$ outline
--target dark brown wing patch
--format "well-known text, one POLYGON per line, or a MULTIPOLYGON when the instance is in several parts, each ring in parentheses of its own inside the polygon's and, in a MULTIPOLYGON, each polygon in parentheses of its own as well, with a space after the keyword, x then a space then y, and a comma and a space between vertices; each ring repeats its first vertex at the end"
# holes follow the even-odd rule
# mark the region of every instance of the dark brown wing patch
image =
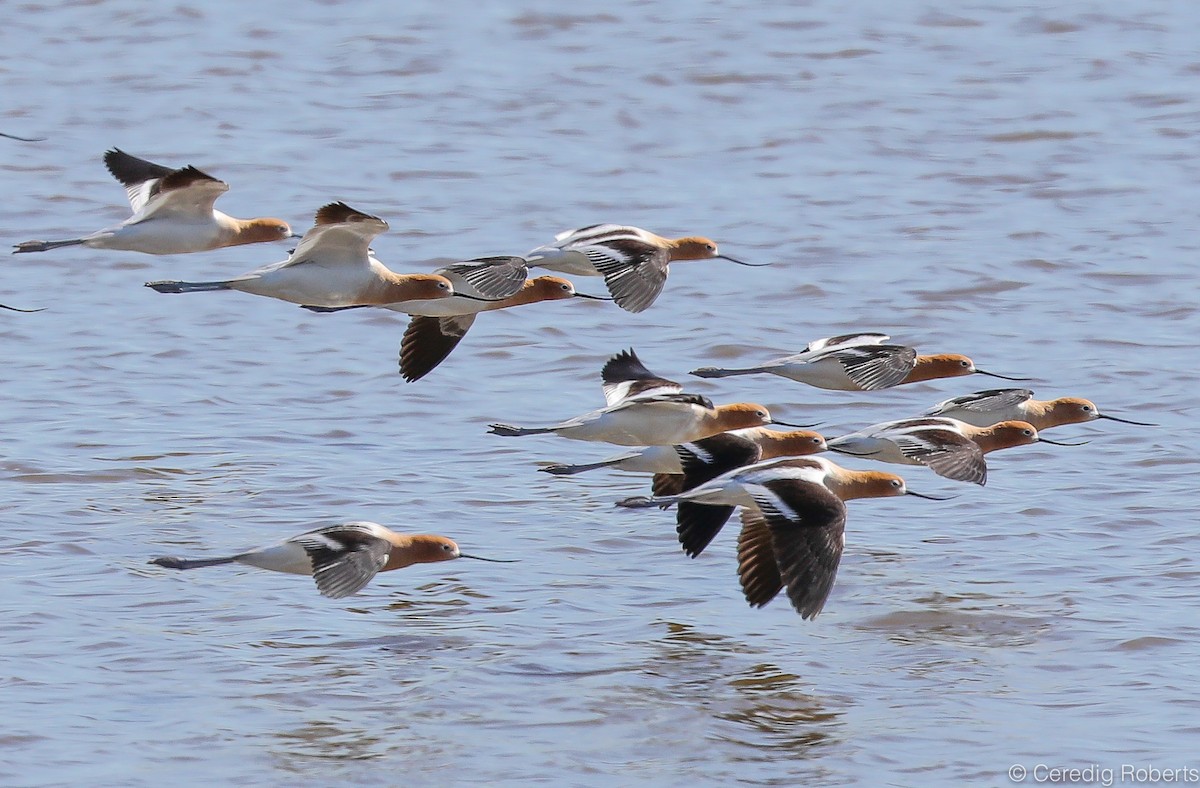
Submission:
POLYGON ((794 480, 774 480, 764 484, 765 491, 750 491, 770 530, 779 572, 793 606, 805 620, 819 615, 832 589, 843 549, 846 518, 845 504, 825 487, 817 483, 794 480))
POLYGON ((451 317, 437 317, 413 316, 402 338, 400 354, 400 373, 406 381, 413 382, 425 376, 444 361, 465 335, 474 321, 475 314, 451 317))
POLYGON ((149 197, 153 197, 161 193, 186 188, 201 182, 211 182, 223 184, 220 180, 209 175, 192 166, 182 168, 172 171, 158 180, 150 190, 149 197))
POLYGON ((773 539, 765 518, 760 510, 750 507, 742 507, 740 515, 742 526, 738 539, 738 576, 747 602, 753 607, 764 607, 783 589, 783 582, 775 556, 773 539))
POLYGON ((677 495, 683 491, 683 481, 684 477, 682 474, 664 473, 657 473, 653 475, 652 486, 652 494, 656 497, 661 497, 677 495))
POLYGON ((378 217, 363 213, 340 201, 324 205, 316 212, 314 221, 315 225, 333 224, 369 220, 378 220, 378 217))

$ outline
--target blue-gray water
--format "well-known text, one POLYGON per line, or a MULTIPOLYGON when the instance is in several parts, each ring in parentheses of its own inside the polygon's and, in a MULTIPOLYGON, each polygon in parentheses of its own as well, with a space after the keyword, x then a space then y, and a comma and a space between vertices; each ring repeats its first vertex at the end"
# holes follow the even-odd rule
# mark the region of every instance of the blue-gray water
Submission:
MULTIPOLYGON (((1194 448, 1200 99, 1199 11, 1180 3, 970 4, 943 11, 928 3, 544 3, 504 3, 138 3, 2 4, 6 45, 0 49, 0 131, 49 139, 36 145, 0 139, 3 242, 68 237, 122 220, 128 210, 99 158, 110 145, 171 165, 193 164, 232 184, 217 206, 237 216, 278 215, 306 229, 317 206, 337 198, 390 221, 374 248, 397 271, 429 270, 438 260, 527 251, 563 229, 607 220, 718 239, 729 254, 775 266, 753 270, 715 262, 676 264, 664 297, 640 316, 597 303, 554 303, 483 316, 443 367, 411 386, 395 374, 402 318, 389 314, 313 315, 286 304, 233 293, 162 296, 141 287, 151 278, 219 279, 284 257, 283 243, 166 259, 77 248, 9 258, 0 272, 0 302, 48 311, 1 315, 3 444, 0 448, 0 651, 3 655, 0 780, 7 784, 504 784, 589 785, 1006 784, 1009 765, 1195 767, 1200 714, 1194 448), (632 345, 654 371, 679 379, 701 364, 755 361, 846 330, 882 330, 923 350, 967 352, 985 369, 1035 378, 1038 396, 1085 395, 1109 412, 1162 424, 1153 429, 1103 422, 1053 431, 1081 448, 1035 447, 994 455, 987 488, 952 484, 921 468, 902 469, 912 488, 957 499, 854 501, 839 580, 821 618, 803 623, 784 600, 750 611, 738 593, 731 531, 696 561, 679 552, 670 512, 615 510, 613 500, 645 490, 642 478, 599 471, 567 480, 536 473, 536 461, 598 459, 609 447, 550 438, 506 439, 484 433, 489 421, 538 423, 595 408, 602 360, 632 345), (477 554, 522 559, 519 564, 446 563, 381 575, 358 597, 327 601, 303 578, 228 567, 182 574, 145 566, 154 554, 216 555, 351 518, 449 535, 477 554)), ((689 382, 719 400, 760 400, 783 419, 824 422, 830 435, 997 383, 992 378, 951 380, 862 395, 818 391, 772 377, 689 382)))

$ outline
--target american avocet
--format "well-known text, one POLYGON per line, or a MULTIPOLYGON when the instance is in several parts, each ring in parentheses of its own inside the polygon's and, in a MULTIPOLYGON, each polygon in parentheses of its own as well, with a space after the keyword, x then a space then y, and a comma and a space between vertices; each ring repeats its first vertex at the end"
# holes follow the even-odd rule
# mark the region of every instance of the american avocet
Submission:
POLYGON ((774 374, 823 389, 851 391, 884 389, 908 383, 973 374, 978 374, 1010 380, 1024 380, 978 369, 969 357, 959 354, 918 355, 914 348, 900 345, 881 344, 891 337, 881 334, 855 334, 821 339, 811 343, 800 353, 770 361, 763 365, 749 368, 726 368, 704 367, 693 370, 691 374, 706 378, 713 378, 764 373, 774 374))
POLYGON ((326 307, 395 305, 399 302, 445 298, 455 294, 448 278, 434 274, 396 274, 375 258, 369 248, 370 241, 389 227, 383 219, 360 212, 341 202, 326 204, 316 212, 314 227, 309 230, 287 260, 260 268, 230 280, 209 282, 158 281, 145 284, 160 293, 180 293, 231 290, 275 298, 299 304, 326 307))
POLYGON ((716 406, 707 398, 700 395, 682 393, 648 396, 625 400, 615 405, 587 413, 555 425, 529 428, 497 423, 490 425, 489 433, 505 436, 520 436, 552 433, 568 439, 604 442, 626 446, 670 445, 689 441, 734 429, 771 424, 773 419, 765 406, 752 403, 738 403, 716 406))
POLYGON ((451 353, 473 324, 478 313, 549 301, 577 298, 605 300, 609 299, 576 292, 572 283, 559 277, 545 276, 525 281, 517 291, 493 301, 469 300, 459 297, 465 293, 480 299, 494 296, 474 288, 463 276, 461 264, 438 269, 434 272, 449 278, 457 295, 450 298, 406 304, 403 310, 413 316, 402 340, 400 356, 400 371, 406 381, 416 381, 434 369, 451 353))
POLYGON ((738 403, 716 406, 707 397, 683 392, 680 384, 660 377, 648 370, 631 348, 610 358, 601 371, 607 406, 552 426, 528 428, 502 424, 491 424, 489 432, 506 436, 518 436, 555 433, 563 437, 579 440, 605 442, 627 446, 673 445, 731 430, 763 426, 771 423, 787 426, 804 427, 772 419, 766 407, 755 403, 738 403))
MULTIPOLYGON (((677 529, 685 552, 694 558, 713 540, 736 506, 744 506, 743 528, 738 545, 740 582, 749 605, 762 608, 785 587, 792 604, 805 620, 820 613, 832 587, 843 550, 847 499, 909 495, 930 498, 908 490, 901 476, 875 471, 851 471, 819 457, 798 457, 764 461, 732 470, 676 496, 630 498, 617 504, 633 508, 678 504, 677 529)), ((716 444, 701 442, 700 452, 719 451, 716 444)))
MULTIPOLYGON (((678 454, 673 446, 650 446, 626 452, 592 463, 573 464, 553 463, 545 465, 538 470, 555 475, 571 475, 602 468, 609 468, 628 472, 670 475, 681 475, 683 471, 678 454)), ((808 430, 795 430, 783 431, 762 427, 733 430, 729 433, 752 441, 761 448, 763 459, 787 456, 800 456, 818 453, 826 450, 825 440, 821 434, 808 430)))
POLYGON ((1063 397, 1051 400, 1034 400, 1032 390, 1015 388, 985 390, 943 401, 927 411, 927 415, 948 417, 978 426, 989 426, 1001 421, 1018 420, 1030 423, 1039 431, 1057 426, 1103 419, 1142 426, 1158 426, 1154 424, 1121 418, 1101 413, 1092 401, 1076 397, 1063 397))
POLYGON ((498 562, 509 562, 461 553, 456 542, 443 536, 400 534, 374 522, 357 521, 318 529, 292 537, 276 544, 224 557, 209 559, 156 558, 148 562, 166 568, 182 570, 233 563, 239 563, 272 571, 313 576, 320 594, 335 599, 352 595, 365 587, 378 572, 400 569, 416 564, 438 562, 462 558, 498 562))
POLYGON ((92 248, 139 252, 156 255, 192 253, 245 244, 282 240, 296 236, 286 222, 274 218, 236 219, 214 209, 214 202, 229 189, 229 185, 190 166, 176 170, 134 157, 115 148, 105 153, 104 161, 111 174, 124 185, 134 214, 121 224, 75 239, 51 241, 29 241, 16 245, 14 253, 40 252, 67 246, 83 245, 92 248))
POLYGON ((525 256, 530 264, 575 276, 603 276, 609 290, 618 306, 631 312, 640 312, 652 305, 664 287, 671 262, 720 258, 742 265, 757 266, 720 254, 716 243, 703 237, 666 238, 636 227, 607 224, 598 224, 559 233, 553 243, 538 247, 525 256))
POLYGON ((1005 421, 986 427, 978 427, 955 419, 939 417, 925 417, 880 423, 846 435, 828 440, 827 445, 831 451, 888 463, 929 466, 938 475, 954 480, 985 484, 987 476, 985 454, 996 450, 1042 442, 1057 445, 1081 445, 1055 442, 1041 437, 1031 424, 1021 421, 1005 421))

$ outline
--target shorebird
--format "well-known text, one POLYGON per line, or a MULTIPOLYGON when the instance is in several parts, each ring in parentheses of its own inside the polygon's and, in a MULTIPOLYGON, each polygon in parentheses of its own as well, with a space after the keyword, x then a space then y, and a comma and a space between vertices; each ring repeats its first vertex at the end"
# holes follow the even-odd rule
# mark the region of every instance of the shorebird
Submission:
POLYGON ((985 390, 943 401, 927 411, 927 415, 953 418, 977 426, 989 426, 1001 421, 1018 420, 1030 423, 1039 431, 1062 425, 1104 419, 1142 426, 1158 426, 1153 424, 1102 414, 1092 401, 1077 397, 1063 397, 1051 400, 1034 400, 1032 390, 1013 388, 985 390))
POLYGON ((326 204, 316 212, 315 223, 286 260, 260 268, 229 280, 205 282, 160 281, 145 284, 160 293, 181 293, 232 290, 318 307, 375 306, 396 307, 404 301, 442 299, 455 295, 450 279, 436 274, 398 274, 385 267, 369 250, 371 240, 389 228, 386 221, 354 209, 342 202, 326 204))
POLYGON ((978 369, 969 357, 959 354, 919 355, 913 347, 882 343, 891 338, 884 334, 866 333, 824 338, 811 343, 800 353, 774 360, 760 366, 745 368, 701 367, 691 372, 698 377, 713 378, 765 373, 774 374, 823 389, 850 391, 875 390, 928 380, 978 374, 1010 380, 1024 380, 978 369))
POLYGON ((522 278, 516 289, 509 292, 482 290, 471 281, 470 275, 482 268, 489 271, 496 268, 526 268, 524 259, 517 257, 485 258, 436 269, 435 273, 449 278, 457 295, 449 298, 407 304, 404 311, 413 316, 402 340, 400 356, 400 371, 405 380, 412 382, 425 376, 447 358, 471 327, 479 313, 550 301, 577 298, 604 300, 610 299, 577 292, 571 282, 555 276, 544 276, 529 280, 522 278), (474 299, 461 298, 464 293, 474 299))
POLYGON ((414 564, 439 562, 462 558, 498 562, 509 562, 463 554, 455 542, 443 536, 400 534, 374 522, 356 521, 318 529, 294 536, 276 544, 228 556, 208 559, 156 558, 148 563, 172 569, 183 570, 234 563, 238 563, 272 571, 313 576, 320 594, 337 599, 355 594, 369 583, 378 572, 405 568, 414 564))
POLYGON ((1042 442, 1054 445, 1081 445, 1052 441, 1040 436, 1031 424, 1021 421, 1005 421, 986 427, 977 427, 955 419, 940 417, 924 417, 882 423, 827 441, 828 448, 832 451, 882 462, 913 465, 925 465, 942 477, 985 485, 987 477, 987 466, 983 455, 996 450, 1042 442))
POLYGON ((612 224, 599 224, 559 233, 553 243, 538 247, 525 256, 530 264, 575 276, 602 276, 617 305, 630 312, 640 312, 651 306, 661 293, 667 279, 670 262, 721 258, 741 265, 756 267, 763 264, 751 264, 720 254, 716 243, 707 238, 694 236, 672 239, 635 227, 612 224))
POLYGON ((214 209, 214 202, 229 189, 229 185, 191 166, 175 169, 152 163, 114 148, 105 153, 104 161, 111 174, 124 185, 134 215, 122 223, 79 238, 53 241, 33 240, 16 245, 14 253, 40 252, 63 247, 81 245, 92 248, 131 251, 157 255, 192 253, 239 245, 280 240, 297 237, 286 222, 275 218, 236 219, 214 209))
POLYGON ((739 540, 739 579, 749 605, 762 608, 785 587, 792 604, 805 620, 818 616, 833 586, 844 545, 846 518, 845 500, 907 495, 930 498, 908 490, 902 478, 893 474, 874 471, 851 471, 818 457, 783 458, 739 466, 746 458, 754 457, 755 446, 734 436, 722 435, 679 448, 686 468, 695 460, 711 469, 734 467, 678 495, 632 498, 617 502, 619 506, 638 508, 678 504, 677 529, 683 550, 691 557, 698 556, 717 534, 737 506, 743 506, 743 528, 739 540))
POLYGON ((601 372, 607 407, 587 413, 555 425, 529 428, 503 424, 491 424, 491 433, 507 436, 518 436, 553 433, 576 440, 599 441, 628 446, 674 445, 732 430, 776 424, 802 427, 773 419, 765 406, 752 403, 738 403, 716 406, 705 396, 683 392, 680 384, 660 377, 646 368, 631 348, 609 358, 601 372))

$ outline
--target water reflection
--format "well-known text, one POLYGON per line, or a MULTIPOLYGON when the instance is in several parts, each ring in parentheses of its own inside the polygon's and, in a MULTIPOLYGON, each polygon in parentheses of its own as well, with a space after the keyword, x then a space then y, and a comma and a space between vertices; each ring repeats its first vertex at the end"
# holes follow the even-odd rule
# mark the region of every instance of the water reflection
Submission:
POLYGON ((729 756, 735 761, 776 761, 783 754, 799 758, 814 757, 813 747, 836 741, 844 709, 824 696, 810 693, 810 684, 797 675, 784 671, 772 662, 751 660, 764 650, 722 634, 706 633, 684 623, 665 622, 666 632, 643 671, 662 680, 652 689, 664 703, 686 703, 705 710, 718 725, 711 735, 739 748, 729 756))

